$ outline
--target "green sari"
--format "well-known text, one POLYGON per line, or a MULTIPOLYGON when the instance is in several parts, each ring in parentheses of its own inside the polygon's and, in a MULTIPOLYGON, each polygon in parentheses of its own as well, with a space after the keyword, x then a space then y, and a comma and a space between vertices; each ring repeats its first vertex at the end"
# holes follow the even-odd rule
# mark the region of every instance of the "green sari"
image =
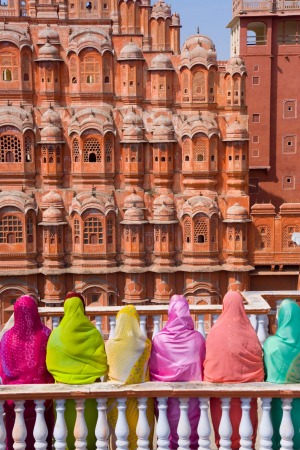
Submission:
MULTIPOLYGON (((84 309, 83 304, 80 298, 74 296, 66 300, 64 304, 64 316, 57 328, 53 330, 48 341, 47 350, 46 362, 48 370, 53 376, 57 383, 74 384, 87 384, 92 383, 107 373, 107 360, 103 338, 99 332, 84 314, 84 309)), ((88 399, 85 403, 85 419, 88 430, 87 445, 87 450, 95 450, 96 444, 95 430, 97 419, 96 399, 88 399)), ((76 415, 75 404, 73 400, 66 400, 65 418, 68 431, 67 442, 68 450, 72 450, 75 448, 74 427, 76 419, 76 415)))
MULTIPOLYGON (((282 303, 279 309, 278 320, 278 328, 275 335, 268 338, 265 343, 263 348, 264 352, 264 360, 266 377, 266 381, 276 383, 300 383, 300 308, 296 303, 286 298, 282 303)), ((271 416, 273 428, 273 450, 280 449, 280 435, 279 430, 282 418, 282 404, 281 399, 273 399, 271 405, 271 416)), ((292 411, 291 415, 294 428, 293 449, 300 449, 300 399, 294 399, 292 403, 292 411)))

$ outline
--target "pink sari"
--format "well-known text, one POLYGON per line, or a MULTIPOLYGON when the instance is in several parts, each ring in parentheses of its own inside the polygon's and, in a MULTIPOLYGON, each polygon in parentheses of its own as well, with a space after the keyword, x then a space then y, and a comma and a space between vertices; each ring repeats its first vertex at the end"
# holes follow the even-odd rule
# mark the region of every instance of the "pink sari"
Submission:
MULTIPOLYGON (((188 303, 184 296, 174 295, 170 300, 167 325, 153 338, 152 345, 152 350, 149 364, 150 372, 150 379, 153 381, 174 382, 183 381, 201 381, 203 374, 203 363, 205 356, 205 341, 202 335, 198 331, 194 330, 194 324, 190 315, 188 303)), ((178 441, 177 428, 180 414, 178 399, 168 399, 168 419, 170 427, 170 449, 178 449, 178 441)), ((200 416, 199 402, 198 399, 190 399, 188 413, 191 426, 190 445, 190 449, 198 449, 198 439, 197 428, 200 416)))
MULTIPOLYGON (((204 380, 213 383, 232 383, 259 382, 264 380, 264 373, 262 355, 262 349, 256 334, 245 312, 242 297, 238 292, 229 292, 224 296, 223 303, 223 311, 208 335, 206 343, 206 358, 204 364, 204 380)), ((240 448, 239 426, 242 413, 240 399, 231 399, 230 417, 233 431, 231 438, 232 443, 231 448, 235 450, 240 448)), ((220 435, 218 431, 221 419, 221 400, 213 397, 210 402, 212 419, 217 447, 219 448, 220 435)), ((253 437, 252 435, 253 449, 255 442, 258 422, 257 415, 257 400, 252 400, 251 404, 250 415, 253 428, 253 437)))
MULTIPOLYGON (((54 381, 51 375, 47 370, 45 361, 46 359, 46 349, 47 343, 51 330, 42 325, 35 300, 29 296, 22 296, 16 302, 14 306, 14 326, 3 335, 0 346, 0 358, 1 362, 0 371, 0 375, 2 379, 2 384, 6 385, 11 384, 34 384, 53 383, 54 381)), ((29 400, 25 402, 25 410, 24 415, 27 432, 26 445, 26 450, 34 450, 34 443, 33 430, 35 422, 35 405, 33 400, 29 400)), ((13 450, 13 444, 12 431, 15 419, 14 404, 11 400, 5 403, 7 441, 6 450, 13 450)), ((53 417, 53 407, 51 401, 47 401, 45 407, 45 419, 48 426, 48 449, 52 449, 53 417)))

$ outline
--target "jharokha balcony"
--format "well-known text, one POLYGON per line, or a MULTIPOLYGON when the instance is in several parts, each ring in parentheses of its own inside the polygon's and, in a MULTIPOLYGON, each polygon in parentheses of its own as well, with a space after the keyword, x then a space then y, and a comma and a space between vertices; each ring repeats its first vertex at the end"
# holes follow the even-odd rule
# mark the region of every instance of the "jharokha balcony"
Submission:
MULTIPOLYGON (((35 401, 36 419, 34 429, 35 449, 46 449, 48 432, 44 414, 46 400, 55 400, 54 449, 67 449, 67 428, 64 414, 67 399, 75 401, 76 419, 74 430, 75 450, 87 450, 87 427, 84 416, 85 400, 96 399, 98 415, 95 429, 96 449, 107 449, 128 450, 128 437, 129 429, 126 420, 126 399, 137 399, 138 411, 138 420, 136 431, 138 450, 146 450, 151 449, 168 450, 170 429, 167 416, 167 398, 178 398, 180 413, 177 431, 179 439, 179 450, 189 450, 191 428, 188 415, 188 403, 191 398, 199 398, 200 416, 198 427, 198 450, 215 450, 214 435, 210 413, 210 398, 220 398, 222 415, 219 429, 221 450, 231 450, 230 438, 232 431, 230 416, 230 401, 234 398, 241 398, 242 415, 239 429, 240 439, 240 450, 251 449, 253 431, 250 414, 250 399, 258 399, 259 423, 255 448, 263 450, 272 449, 272 439, 273 431, 270 413, 271 398, 281 398, 283 414, 279 432, 281 437, 281 450, 293 449, 292 400, 300 397, 300 384, 249 383, 237 384, 215 384, 203 382, 174 383, 150 382, 134 385, 127 385, 109 382, 101 382, 85 385, 48 384, 30 385, 0 385, 0 449, 6 449, 6 435, 4 405, 7 399, 14 401, 15 419, 13 430, 14 450, 26 450, 26 427, 24 417, 25 401, 30 399, 35 401), (115 431, 115 444, 111 444, 109 427, 107 417, 107 403, 108 399, 116 399, 118 415, 115 431), (148 397, 157 399, 157 411, 153 442, 149 440, 150 427, 147 420, 146 405, 148 397)), ((276 292, 243 292, 245 309, 262 345, 270 333, 276 331, 276 310, 283 299, 288 297, 298 302, 300 298, 300 291, 280 291, 276 292)), ((86 314, 105 339, 114 337, 117 313, 121 307, 86 307, 86 314)), ((141 331, 151 339, 162 327, 167 317, 168 306, 143 306, 135 306, 140 316, 141 331)), ((221 311, 222 305, 190 305, 190 311, 195 323, 195 327, 205 338, 221 311)), ((40 319, 53 328, 57 327, 63 314, 63 307, 44 307, 39 309, 40 319)))
POLYGON ((250 13, 265 12, 270 12, 272 13, 288 11, 289 13, 294 11, 299 13, 300 5, 300 1, 294 0, 265 0, 261 1, 241 0, 233 0, 233 17, 240 14, 250 13))

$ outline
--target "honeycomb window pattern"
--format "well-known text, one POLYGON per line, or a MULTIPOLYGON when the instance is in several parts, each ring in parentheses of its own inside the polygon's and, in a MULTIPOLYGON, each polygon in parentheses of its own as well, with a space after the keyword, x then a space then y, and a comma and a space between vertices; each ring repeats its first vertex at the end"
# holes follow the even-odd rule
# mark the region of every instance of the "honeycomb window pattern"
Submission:
POLYGON ((80 155, 79 146, 79 142, 77 138, 74 138, 73 143, 73 161, 76 162, 80 162, 80 155))
POLYGON ((194 229, 194 243, 199 244, 206 243, 208 240, 208 232, 207 219, 203 218, 199 218, 195 220, 194 229))
POLYGON ((190 243, 191 241, 191 220, 192 219, 188 218, 184 221, 184 238, 185 242, 190 243))
POLYGON ((21 142, 16 136, 12 135, 4 135, 0 137, 1 162, 22 162, 21 142))
POLYGON ((84 145, 84 162, 101 162, 101 151, 100 142, 95 138, 89 138, 85 140, 84 145))
POLYGON ((105 142, 105 158, 108 163, 112 161, 112 150, 113 148, 112 141, 109 137, 105 142))
POLYGON ((17 243, 23 243, 23 232, 22 221, 17 217, 12 215, 8 215, 3 217, 0 221, 0 243, 4 244, 17 243))
POLYGON ((84 223, 84 244, 103 244, 103 229, 101 221, 97 218, 95 217, 91 217, 87 219, 86 219, 84 223))

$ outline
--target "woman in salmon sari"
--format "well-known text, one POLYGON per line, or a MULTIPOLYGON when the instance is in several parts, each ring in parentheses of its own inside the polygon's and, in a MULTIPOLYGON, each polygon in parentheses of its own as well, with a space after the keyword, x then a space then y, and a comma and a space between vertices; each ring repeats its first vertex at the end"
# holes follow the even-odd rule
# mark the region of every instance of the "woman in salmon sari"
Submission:
MULTIPOLYGON (((189 305, 184 296, 178 295, 173 295, 170 301, 168 312, 168 320, 164 328, 153 338, 151 356, 149 365, 151 381, 175 382, 192 381, 201 381, 203 376, 203 364, 205 356, 205 339, 198 331, 194 330, 194 324, 189 311, 189 305)), ((174 450, 178 448, 178 437, 177 430, 180 413, 178 399, 169 398, 168 401, 168 418, 170 429, 170 448, 174 450)), ((191 427, 190 444, 190 448, 194 450, 198 449, 198 438, 197 429, 200 416, 199 399, 190 399, 188 414, 191 427)))
MULTIPOLYGON (((108 376, 108 381, 116 382, 126 384, 137 384, 149 381, 149 370, 148 365, 151 349, 151 342, 141 333, 139 315, 133 305, 127 305, 120 310, 117 315, 116 322, 115 337, 107 341, 106 348, 109 369, 108 376)), ((136 428, 138 420, 138 406, 137 399, 127 399, 126 417, 129 429, 128 441, 129 443, 129 450, 135 450, 137 446, 136 428)), ((113 433, 117 422, 118 415, 116 399, 108 401, 108 420, 113 433)), ((151 449, 152 445, 154 420, 154 414, 153 399, 148 399, 147 404, 147 417, 150 429, 149 440, 151 449)))
MULTIPOLYGON (((14 324, 11 329, 5 332, 2 338, 0 346, 0 360, 1 362, 0 373, 3 385, 26 384, 35 384, 54 383, 53 378, 46 368, 46 347, 51 330, 42 324, 38 312, 38 308, 34 299, 28 295, 24 295, 17 300, 14 306, 14 324)), ((25 403, 25 409, 24 416, 27 433, 26 442, 26 450, 30 450, 34 449, 34 442, 33 431, 36 417, 34 400, 27 400, 25 403)), ((13 450, 13 443, 12 432, 15 419, 14 402, 8 400, 5 404, 7 441, 6 450, 13 450)), ((53 411, 53 402, 48 400, 45 404, 45 419, 48 429, 47 443, 48 443, 47 449, 50 450, 52 446, 53 424, 54 420, 53 411)))
MULTIPOLYGON (((278 328, 275 335, 268 338, 264 345, 264 360, 266 375, 266 381, 274 383, 300 383, 300 309, 296 302, 286 299, 280 305, 278 316, 278 328)), ((281 449, 280 442, 281 439, 279 431, 282 418, 282 404, 281 399, 273 399, 271 405, 271 416, 273 427, 273 450, 281 449)), ((291 415, 294 428, 293 445, 293 449, 300 449, 300 399, 294 399, 292 403, 292 410, 291 415)))
MULTIPOLYGON (((106 374, 107 370, 107 361, 103 338, 99 332, 85 315, 84 310, 84 301, 80 294, 73 292, 67 294, 64 306, 64 316, 57 328, 53 330, 48 343, 47 350, 47 367, 57 383, 74 384, 88 384, 96 381, 100 381, 100 377, 106 374)), ((88 430, 87 445, 87 450, 95 450, 96 446, 95 427, 96 429, 97 416, 96 399, 88 399, 85 403, 85 419, 88 430)), ((68 450, 74 450, 75 446, 74 429, 76 418, 75 404, 73 400, 66 400, 65 418, 68 430, 67 443, 68 450)))
MULTIPOLYGON (((264 374, 261 345, 253 328, 245 312, 242 297, 238 292, 231 291, 224 296, 222 313, 209 333, 206 343, 206 358, 204 364, 204 380, 213 383, 233 383, 260 382, 264 380, 264 374)), ((240 448, 240 444, 239 427, 242 414, 240 399, 231 399, 230 417, 232 426, 231 448, 235 450, 240 448)), ((221 419, 221 400, 216 398, 211 398, 210 402, 211 406, 211 412, 217 448, 220 447, 220 437, 218 432, 221 419)), ((252 442, 254 448, 256 437, 258 421, 257 414, 257 401, 253 399, 251 403, 250 416, 253 428, 252 442)))

